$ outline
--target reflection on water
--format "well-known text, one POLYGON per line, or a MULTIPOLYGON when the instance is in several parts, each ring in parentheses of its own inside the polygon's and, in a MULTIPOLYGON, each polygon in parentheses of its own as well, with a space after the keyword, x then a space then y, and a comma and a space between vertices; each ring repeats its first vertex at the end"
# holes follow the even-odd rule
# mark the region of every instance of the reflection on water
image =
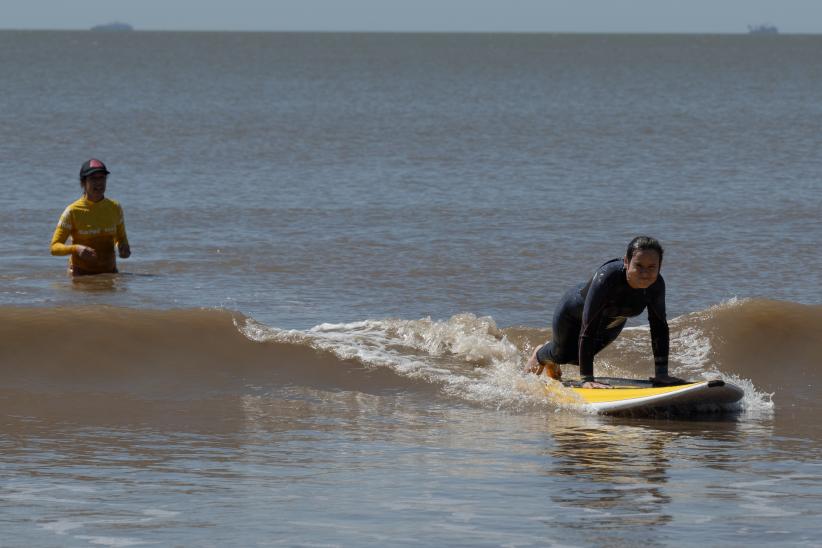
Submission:
POLYGON ((666 483, 669 461, 664 450, 668 439, 657 432, 650 433, 637 429, 616 429, 604 426, 599 428, 559 429, 552 432, 557 445, 551 452, 552 462, 546 474, 572 479, 577 483, 578 489, 551 496, 553 500, 565 507, 569 506, 579 508, 581 513, 560 516, 560 520, 571 527, 578 524, 590 528, 610 528, 616 525, 653 525, 667 522, 672 518, 662 510, 671 499, 661 488, 666 483), (598 514, 594 523, 589 525, 587 514, 592 511, 598 514))
MULTIPOLYGON (((377 485, 414 484, 395 477, 390 468, 398 458, 409 459, 412 476, 421 478, 415 455, 405 452, 406 443, 424 453, 419 444, 431 431, 431 425, 445 422, 438 411, 419 415, 419 406, 400 396, 384 397, 356 393, 284 388, 275 395, 261 391, 237 396, 150 400, 123 394, 78 393, 71 395, 0 393, 0 512, 10 524, 3 534, 34 545, 83 543, 110 545, 157 543, 168 545, 235 545, 256 544, 262 538, 292 539, 297 545, 320 537, 329 542, 347 538, 340 526, 349 526, 347 545, 353 545, 362 531, 383 523, 352 514, 356 498, 371 497, 373 502, 365 512, 382 512, 395 494, 362 487, 376 478, 377 485), (312 526, 295 524, 321 507, 327 510, 311 517, 312 526)), ((398 492, 408 500, 410 491, 404 487, 398 492)))
POLYGON ((98 275, 80 276, 75 276, 67 275, 64 279, 52 282, 52 287, 57 291, 74 290, 88 292, 105 292, 126 290, 124 279, 122 275, 118 274, 96 274, 98 275))
MULTIPOLYGON (((639 544, 660 545, 659 531, 677 519, 676 510, 670 507, 676 493, 683 490, 676 479, 679 455, 684 448, 705 444, 738 444, 742 436, 737 421, 732 419, 714 420, 710 422, 620 419, 603 417, 591 417, 583 423, 573 417, 563 417, 563 421, 552 421, 550 433, 555 445, 546 452, 549 459, 542 473, 551 484, 560 483, 562 488, 551 491, 550 499, 562 509, 550 517, 553 527, 578 531, 587 544, 635 546, 639 544), (631 532, 623 537, 618 531, 631 532)), ((695 454, 703 463, 713 465, 718 457, 713 447, 708 451, 695 454)))
POLYGON ((74 276, 68 275, 52 282, 51 286, 54 290, 61 291, 72 290, 86 292, 100 292, 127 291, 129 281, 139 279, 160 277, 160 274, 133 272, 121 272, 119 273, 107 273, 94 275, 80 276, 74 276))
POLYGON ((320 390, 303 387, 249 388, 243 394, 185 393, 176 398, 148 399, 128 394, 77 393, 71 395, 0 392, 0 511, 7 519, 6 533, 34 545, 73 544, 256 544, 263 538, 286 544, 376 545, 424 543, 434 545, 670 545, 687 535, 699 542, 739 542, 739 537, 803 543, 808 534, 795 528, 806 512, 819 510, 821 501, 810 498, 820 481, 812 466, 800 462, 786 470, 794 441, 775 438, 770 425, 742 420, 684 421, 621 419, 561 412, 505 413, 432 398, 429 393, 376 395, 344 390, 320 390))

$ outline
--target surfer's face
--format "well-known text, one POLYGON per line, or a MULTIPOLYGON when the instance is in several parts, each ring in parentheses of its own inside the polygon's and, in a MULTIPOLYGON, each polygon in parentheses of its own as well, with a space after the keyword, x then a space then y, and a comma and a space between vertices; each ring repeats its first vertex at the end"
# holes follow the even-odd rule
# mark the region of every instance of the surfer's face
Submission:
POLYGON ((83 186, 84 191, 88 200, 95 202, 102 200, 106 189, 107 176, 102 173, 95 173, 85 178, 83 186))
POLYGON ((659 255, 656 250, 637 250, 633 255, 630 261, 624 259, 627 281, 630 287, 634 289, 644 289, 652 285, 657 279, 661 263, 659 255))

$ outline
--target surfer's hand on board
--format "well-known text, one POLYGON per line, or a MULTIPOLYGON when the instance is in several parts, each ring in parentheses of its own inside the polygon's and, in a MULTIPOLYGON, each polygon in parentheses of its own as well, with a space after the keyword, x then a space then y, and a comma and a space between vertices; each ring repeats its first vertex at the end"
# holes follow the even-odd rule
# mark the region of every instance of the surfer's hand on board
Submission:
POLYGON ((581 387, 584 388, 609 389, 614 387, 608 384, 596 381, 587 381, 582 383, 581 387))
POLYGON ((593 376, 583 375, 581 378, 582 383, 580 387, 585 388, 608 389, 613 388, 613 387, 607 383, 596 381, 593 376))
POLYGON ((658 387, 667 386, 674 386, 688 383, 684 380, 676 377, 665 375, 661 376, 650 377, 649 379, 653 384, 653 386, 660 386, 658 387))

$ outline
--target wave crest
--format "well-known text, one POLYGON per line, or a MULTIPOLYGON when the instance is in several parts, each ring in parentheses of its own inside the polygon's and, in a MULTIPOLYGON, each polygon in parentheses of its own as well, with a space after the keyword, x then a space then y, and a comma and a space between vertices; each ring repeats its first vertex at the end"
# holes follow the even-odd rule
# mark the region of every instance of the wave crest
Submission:
MULTIPOLYGON (((561 407, 559 399, 547 397, 543 382, 520 371, 531 349, 550 337, 550 331, 518 327, 499 328, 491 318, 460 313, 444 321, 388 319, 336 324, 325 323, 304 331, 278 329, 226 310, 142 310, 101 307, 72 309, 0 307, 0 360, 5 380, 4 390, 135 392, 152 396, 193 397, 204 392, 246 393, 253 388, 273 390, 284 385, 375 393, 381 392, 414 391, 481 405, 561 407)), ((771 392, 781 397, 811 397, 803 391, 820 376, 816 366, 822 347, 817 335, 822 327, 822 307, 761 300, 734 300, 671 320, 671 371, 688 378, 722 376, 747 388, 746 408, 769 409, 771 392)), ((596 371, 599 376, 648 377, 653 368, 647 327, 628 328, 616 342, 597 356, 596 371)), ((565 376, 574 376, 575 368, 566 365, 565 376)))

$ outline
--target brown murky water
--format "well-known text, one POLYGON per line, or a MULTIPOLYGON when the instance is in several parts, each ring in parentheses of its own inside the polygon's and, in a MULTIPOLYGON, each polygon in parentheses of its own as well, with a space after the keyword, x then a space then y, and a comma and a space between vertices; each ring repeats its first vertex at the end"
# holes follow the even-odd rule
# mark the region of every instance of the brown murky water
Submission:
MULTIPOLYGON (((6 182, 0 205, 4 257, 0 264, 0 546, 283 545, 816 545, 820 536, 822 432, 818 399, 821 316, 822 107, 818 36, 409 35, 3 32, 0 39, 0 95, 0 162, 6 182), (531 347, 551 336, 547 327, 557 298, 642 232, 664 243, 672 371, 688 378, 721 375, 746 388, 745 400, 730 414, 674 419, 611 419, 555 403, 518 370, 531 347), (64 276, 64 259, 48 256, 48 241, 62 209, 80 194, 75 172, 88 156, 101 157, 112 171, 106 194, 122 202, 134 256, 120 263, 121 275, 71 281, 64 276)), ((597 359, 598 372, 646 377, 652 367, 648 334, 640 317, 597 359)))

